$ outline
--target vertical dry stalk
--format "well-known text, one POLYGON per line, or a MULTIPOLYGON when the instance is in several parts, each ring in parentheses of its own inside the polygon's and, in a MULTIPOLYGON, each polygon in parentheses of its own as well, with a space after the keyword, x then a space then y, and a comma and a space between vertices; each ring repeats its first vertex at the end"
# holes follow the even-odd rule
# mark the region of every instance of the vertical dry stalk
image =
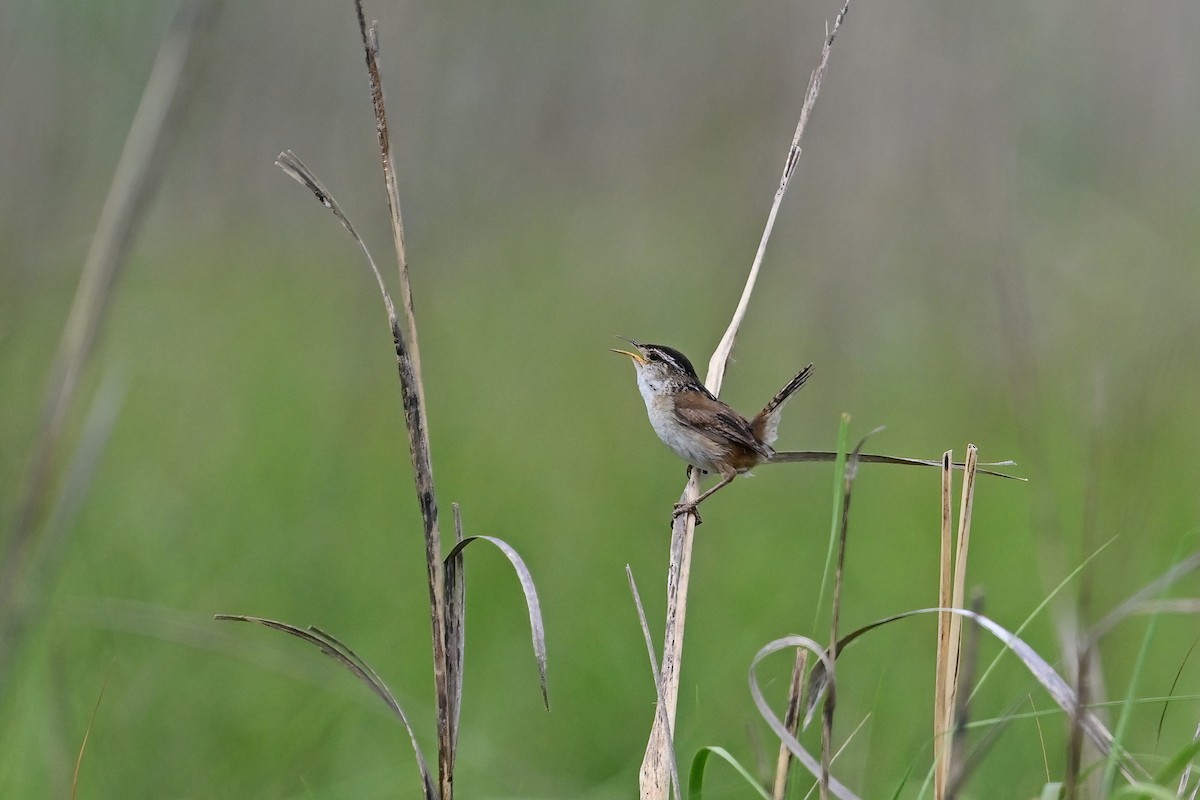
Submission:
POLYGON ((377 136, 386 188, 401 284, 403 307, 407 330, 407 341, 400 331, 394 313, 390 314, 402 391, 402 398, 417 495, 424 528, 428 584, 431 614, 432 646, 439 743, 439 787, 441 800, 451 800, 453 792, 454 711, 450 693, 446 630, 444 579, 437 505, 434 485, 414 310, 407 261, 398 189, 378 61, 378 32, 375 23, 367 26, 361 0, 356 0, 355 5, 369 76, 377 136))
MULTIPOLYGON (((939 673, 936 678, 935 707, 940 713, 935 722, 935 747, 939 754, 935 774, 935 800, 940 800, 945 796, 954 759, 952 732, 957 701, 959 664, 962 633, 960 616, 954 613, 946 626, 945 642, 938 638, 939 673)), ((977 447, 968 443, 960 503, 957 544, 953 570, 953 586, 948 604, 940 607, 964 608, 966 569, 969 546, 974 487, 977 465, 977 447)), ((947 542, 945 530, 949 515, 949 494, 945 477, 943 481, 943 544, 947 542)), ((948 548, 944 548, 942 557, 944 566, 948 548)), ((943 594, 948 581, 943 573, 943 594)), ((943 476, 949 473, 944 469, 943 476)))
MULTIPOLYGON (((656 713, 639 777, 640 790, 643 800, 666 800, 670 790, 670 765, 676 759, 672 749, 673 731, 676 714, 689 581, 695 526, 695 515, 688 514, 677 517, 673 522, 670 557, 667 580, 667 602, 662 663, 660 673, 658 702, 664 707, 664 713, 656 713)), ((692 469, 683 496, 684 501, 694 500, 698 495, 699 473, 692 469)))
POLYGON ((57 473, 62 438, 83 371, 99 337, 114 288, 135 233, 162 170, 165 141, 178 115, 180 88, 184 81, 190 48, 197 34, 213 20, 216 3, 212 0, 194 0, 179 9, 158 52, 121 153, 82 270, 46 388, 39 430, 18 509, 0 559, 0 618, 5 624, 0 640, 0 662, 7 658, 16 621, 11 617, 12 605, 57 473))
MULTIPOLYGON (((943 611, 938 615, 936 653, 933 731, 935 760, 938 764, 935 773, 935 797, 941 798, 944 790, 946 776, 941 766, 945 761, 944 723, 947 715, 946 706, 947 697, 946 678, 949 672, 948 663, 950 624, 953 614, 943 611)), ((950 608, 952 600, 953 556, 952 504, 953 476, 953 451, 949 450, 944 453, 942 461, 940 507, 940 564, 938 608, 950 608)))
POLYGON ((423 387, 417 348, 417 334, 395 170, 378 61, 378 32, 376 23, 367 24, 360 0, 355 5, 368 73, 378 141, 403 294, 407 336, 402 329, 395 306, 382 275, 362 238, 334 199, 307 166, 289 150, 280 154, 276 163, 285 173, 306 187, 323 206, 332 213, 358 245, 376 281, 387 314, 401 385, 401 394, 418 502, 422 518, 426 550, 437 717, 438 776, 435 784, 411 726, 398 703, 374 670, 342 643, 317 628, 302 629, 279 621, 241 615, 217 615, 216 619, 252 622, 299 637, 335 660, 370 687, 396 713, 408 732, 421 776, 426 800, 452 800, 454 767, 461 711, 465 624, 464 549, 477 539, 490 542, 504 554, 518 576, 525 597, 543 699, 548 709, 545 637, 539 602, 531 574, 520 555, 504 540, 491 536, 464 536, 458 504, 453 505, 455 543, 443 562, 423 387))
MULTIPOLYGON (((668 571, 666 625, 663 648, 661 697, 667 713, 656 714, 639 776, 640 796, 645 800, 663 800, 669 794, 672 732, 676 714, 691 558, 695 529, 695 515, 687 514, 676 518, 673 524, 670 562, 668 571)), ((732 319, 711 358, 705 384, 715 395, 719 395, 725 371, 737 333, 745 316, 781 204, 801 153, 800 142, 819 93, 834 40, 848 11, 849 0, 846 0, 826 35, 819 64, 811 75, 799 118, 764 230, 745 285, 732 319)), ((696 470, 692 470, 682 495, 685 503, 698 497, 699 476, 696 470)))
POLYGON ((797 126, 787 154, 779 185, 745 285, 731 321, 710 360, 705 384, 715 395, 719 395, 725 370, 738 331, 746 313, 775 223, 780 206, 801 153, 800 143, 819 93, 822 81, 826 73, 833 42, 848 12, 849 0, 846 0, 836 17, 832 27, 827 29, 819 64, 810 77, 797 126))

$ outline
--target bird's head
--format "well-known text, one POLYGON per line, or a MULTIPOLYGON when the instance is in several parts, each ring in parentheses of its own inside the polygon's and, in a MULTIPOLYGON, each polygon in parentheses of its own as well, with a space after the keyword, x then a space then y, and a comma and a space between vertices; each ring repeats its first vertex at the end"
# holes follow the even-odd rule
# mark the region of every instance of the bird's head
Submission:
POLYGON ((701 384, 693 366, 686 356, 673 348, 663 345, 645 344, 619 336, 633 347, 633 351, 611 348, 612 352, 630 357, 636 369, 639 386, 644 392, 649 389, 655 392, 684 385, 701 384))

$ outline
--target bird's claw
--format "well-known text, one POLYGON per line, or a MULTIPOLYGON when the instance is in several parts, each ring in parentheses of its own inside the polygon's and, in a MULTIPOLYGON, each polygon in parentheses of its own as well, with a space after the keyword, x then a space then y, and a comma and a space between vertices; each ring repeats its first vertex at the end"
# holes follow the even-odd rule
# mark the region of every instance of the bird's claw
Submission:
POLYGON ((675 504, 671 521, 673 526, 675 519, 685 514, 690 513, 695 519, 695 526, 702 524, 702 519, 699 513, 696 509, 696 503, 683 502, 675 504))

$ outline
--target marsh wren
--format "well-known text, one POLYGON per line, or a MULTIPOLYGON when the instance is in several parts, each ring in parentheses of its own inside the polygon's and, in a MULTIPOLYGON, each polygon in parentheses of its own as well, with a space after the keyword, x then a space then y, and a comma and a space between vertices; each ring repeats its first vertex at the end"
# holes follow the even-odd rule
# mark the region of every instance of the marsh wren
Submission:
POLYGON ((777 455, 771 446, 776 439, 781 412, 788 399, 806 382, 812 371, 811 363, 787 383, 756 416, 749 420, 717 398, 703 385, 690 361, 680 352, 667 346, 641 343, 626 338, 636 352, 616 349, 611 351, 631 357, 636 370, 638 386, 646 405, 650 423, 659 437, 669 448, 693 467, 705 472, 719 474, 722 480, 693 501, 675 504, 672 518, 691 512, 701 522, 695 511, 697 505, 753 467, 770 461, 777 455))

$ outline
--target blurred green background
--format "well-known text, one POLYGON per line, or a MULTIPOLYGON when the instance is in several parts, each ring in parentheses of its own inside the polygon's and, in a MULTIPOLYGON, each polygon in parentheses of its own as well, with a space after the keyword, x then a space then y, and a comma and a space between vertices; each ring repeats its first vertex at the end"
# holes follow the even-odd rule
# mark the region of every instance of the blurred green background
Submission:
MULTIPOLYGON (((210 621, 213 612, 244 613, 321 626, 351 645, 389 681, 434 757, 425 567, 391 346, 378 293, 353 244, 332 218, 271 163, 280 149, 293 148, 337 196, 384 266, 393 262, 361 51, 351 2, 229 2, 195 52, 199 75, 86 376, 67 445, 103 385, 122 397, 117 424, 60 548, 42 548, 29 570, 29 626, 8 659, 0 700, 0 797, 65 797, 81 740, 104 688, 80 776, 79 797, 416 797, 418 784, 406 737, 373 696, 313 650, 272 632, 210 621)), ((728 322, 757 243, 832 5, 788 2, 546 2, 375 3, 409 241, 440 503, 461 502, 467 532, 503 536, 524 555, 541 593, 547 630, 552 713, 542 710, 523 606, 513 575, 498 552, 468 553, 467 665, 458 784, 463 797, 632 797, 655 694, 623 569, 631 564, 660 638, 670 511, 685 469, 651 434, 628 362, 606 352, 616 334, 676 345, 702 366, 728 322)), ((1095 619, 1196 545, 1200 377, 1200 56, 1195 2, 858 3, 844 26, 723 392, 735 407, 751 412, 808 360, 817 373, 785 417, 780 446, 831 449, 842 410, 874 451, 928 458, 975 441, 984 459, 1016 458, 1030 484, 983 480, 977 494, 970 584, 984 589, 987 613, 1011 629, 1099 544, 1117 538, 1092 564, 1080 625, 1095 619)), ((0 502, 8 526, 23 488, 48 370, 112 171, 174 2, 57 2, 0 5, 0 502)), ((724 745, 751 767, 775 748, 746 691, 746 666, 761 644, 788 633, 827 636, 814 622, 833 488, 829 466, 767 467, 713 499, 698 534, 676 744, 685 764, 700 745, 724 745)), ((869 798, 928 766, 934 627, 923 619, 867 637, 839 663, 839 737, 865 719, 837 772, 869 798)), ((932 471, 864 467, 855 491, 842 621, 847 628, 936 601, 938 476, 932 471)), ((1011 724, 971 783, 978 796, 1029 796, 1062 766, 1063 721, 1011 724)), ((1194 619, 1162 619, 1139 696, 1198 693, 1194 619)), ((1138 707, 1131 746, 1150 765, 1191 738, 1196 699, 1138 707)), ((975 705, 979 717, 1052 705, 1010 658, 975 705)), ((1122 624, 1103 644, 1106 693, 1122 697, 1146 621, 1122 624)), ((1072 583, 1058 614, 1039 617, 1028 638, 1054 662, 1081 584, 1072 583)), ((707 784, 714 797, 747 797, 747 789, 718 766, 707 784)), ((791 658, 779 657, 761 673, 778 700, 791 658)))

